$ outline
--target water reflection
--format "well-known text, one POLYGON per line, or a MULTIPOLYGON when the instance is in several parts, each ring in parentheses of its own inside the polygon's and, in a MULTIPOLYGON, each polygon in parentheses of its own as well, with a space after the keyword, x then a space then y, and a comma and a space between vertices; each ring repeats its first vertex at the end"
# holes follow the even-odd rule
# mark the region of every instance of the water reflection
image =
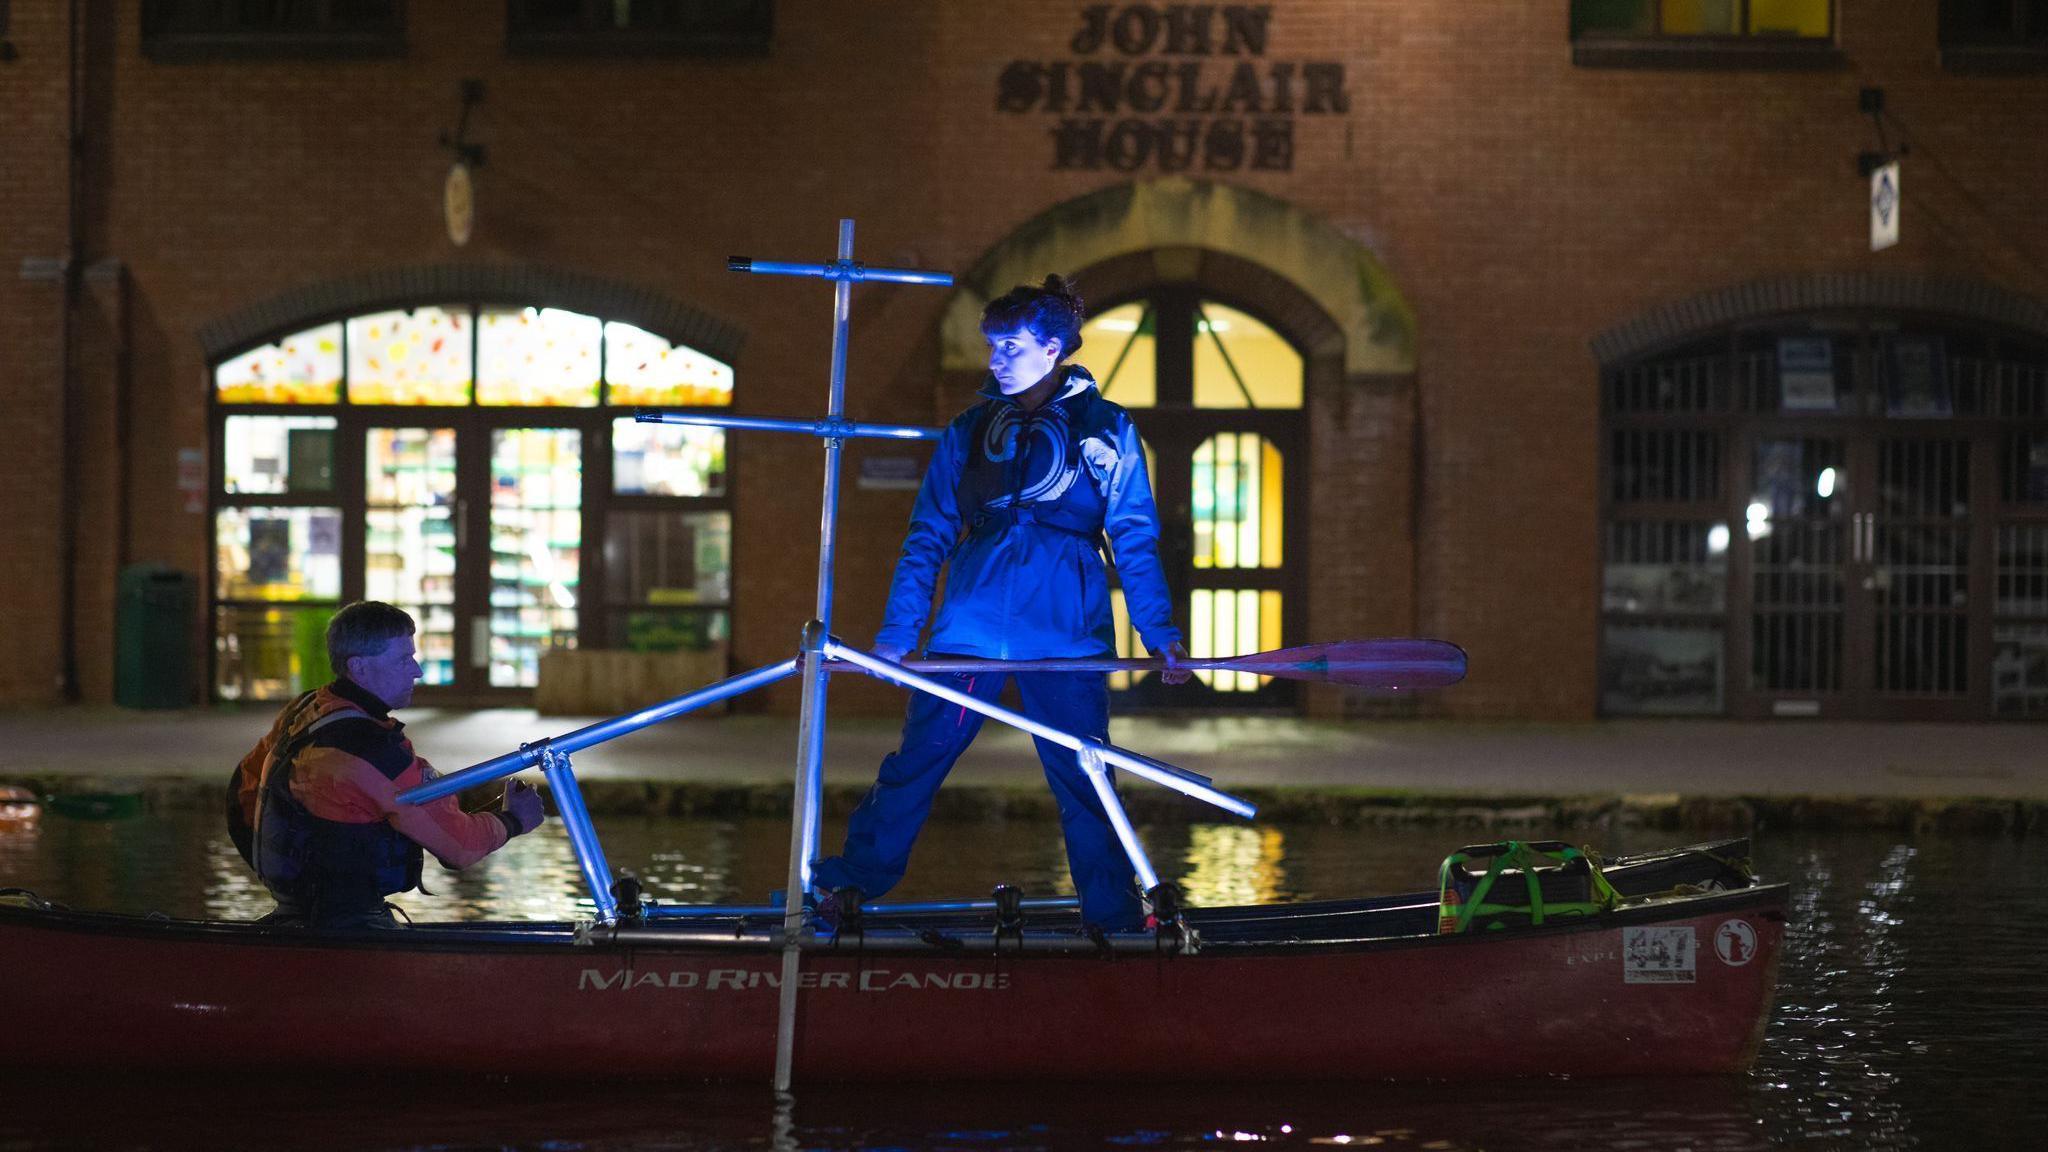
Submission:
POLYGON ((1189 829, 1189 844, 1183 859, 1185 869, 1180 884, 1190 906, 1209 907, 1271 903, 1285 898, 1282 894, 1285 884, 1285 834, 1275 826, 1200 824, 1189 829))

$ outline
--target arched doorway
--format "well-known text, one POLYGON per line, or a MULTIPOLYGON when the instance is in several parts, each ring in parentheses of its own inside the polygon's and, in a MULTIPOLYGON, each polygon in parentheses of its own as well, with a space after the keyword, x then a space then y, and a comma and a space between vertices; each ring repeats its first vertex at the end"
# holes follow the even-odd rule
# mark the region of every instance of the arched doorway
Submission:
POLYGON ((1986 290, 1913 280, 1846 277, 1751 286, 1655 314, 1603 338, 1604 503, 1602 710, 1609 714, 1675 713, 1901 719, 2048 718, 2048 309, 1986 290))
MULTIPOLYGON (((1107 397, 1132 409, 1152 457, 1152 477, 1162 516, 1162 553, 1182 625, 1196 654, 1226 655, 1343 636, 1405 634, 1414 627, 1415 400, 1412 326, 1406 306, 1370 250, 1283 200, 1224 185, 1174 179, 1113 187, 1055 207, 1011 234, 964 276, 941 331, 944 374, 938 408, 948 412, 967 402, 986 367, 977 318, 986 299, 1057 270, 1074 278, 1090 307, 1080 360, 1097 374, 1107 397)), ((1154 677, 1113 682, 1127 705, 1306 707, 1318 713, 1339 714, 1355 702, 1345 694, 1225 673, 1203 677, 1201 688, 1162 693, 1154 677)), ((1136 652, 1136 638, 1125 634, 1119 647, 1136 652)))
MULTIPOLYGON (((1222 301, 1193 282, 1151 284, 1134 298, 1104 302, 1083 328, 1084 354, 1091 354, 1104 395, 1134 412, 1147 447, 1148 467, 1162 520, 1161 558, 1193 656, 1226 656, 1277 648, 1304 633, 1308 490, 1304 357, 1285 335, 1247 309, 1222 301)), ((1294 702, 1294 682, 1225 671, 1198 674, 1209 706, 1282 706, 1294 702)), ((1166 694, 1156 677, 1117 675, 1111 685, 1127 705, 1187 704, 1187 692, 1166 694)), ((1126 618, 1120 589, 1113 592, 1120 655, 1145 654, 1126 618)))
POLYGON ((226 699, 281 699, 325 680, 324 623, 341 602, 377 598, 407 609, 418 623, 423 702, 500 700, 535 688, 542 653, 567 646, 699 652, 722 667, 730 629, 732 524, 724 437, 718 430, 636 424, 633 407, 722 407, 731 404, 736 334, 630 290, 526 270, 436 269, 323 288, 234 318, 209 331, 211 459, 209 616, 212 695, 226 699), (673 337, 692 330, 711 350, 673 337))

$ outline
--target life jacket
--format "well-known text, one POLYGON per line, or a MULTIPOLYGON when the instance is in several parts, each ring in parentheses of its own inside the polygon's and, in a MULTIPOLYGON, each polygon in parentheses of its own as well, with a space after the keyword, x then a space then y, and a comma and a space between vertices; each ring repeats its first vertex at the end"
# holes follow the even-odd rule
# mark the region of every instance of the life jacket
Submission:
POLYGON ((308 692, 290 705, 281 733, 265 767, 248 860, 281 905, 301 912, 313 923, 379 909, 385 896, 419 886, 425 857, 420 846, 383 821, 348 823, 316 817, 292 794, 291 781, 295 760, 313 745, 321 730, 338 721, 372 718, 338 695, 308 692))
POLYGON ((968 525, 964 540, 1022 525, 1034 525, 1077 536, 1095 547, 1101 547, 1104 505, 1088 480, 1081 443, 1085 434, 1094 430, 1080 413, 1095 397, 1092 378, 1082 369, 1070 366, 1062 394, 1027 412, 1006 398, 990 394, 970 424, 967 451, 956 484, 956 503, 968 525))

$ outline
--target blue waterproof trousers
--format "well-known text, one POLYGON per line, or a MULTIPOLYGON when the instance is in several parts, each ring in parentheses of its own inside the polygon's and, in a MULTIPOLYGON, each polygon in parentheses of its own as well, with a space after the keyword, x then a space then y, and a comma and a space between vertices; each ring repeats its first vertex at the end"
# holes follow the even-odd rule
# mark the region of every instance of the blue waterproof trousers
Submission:
MULTIPOLYGON (((982 714, 920 691, 911 695, 899 750, 882 760, 877 780, 851 817, 842 855, 814 862, 812 884, 820 892, 855 885, 869 898, 882 896, 902 879, 915 841, 942 781, 981 729, 982 714)), ((1083 921, 1112 929, 1136 926, 1143 920, 1133 869, 1074 751, 1038 738, 1034 742, 1058 806, 1073 881, 1081 900, 1083 921)), ((1082 737, 1107 738, 1109 714, 1107 681, 1104 673, 1016 673, 1025 715, 1082 737)), ((996 701, 1009 674, 1003 673, 942 674, 936 678, 981 700, 996 701)))

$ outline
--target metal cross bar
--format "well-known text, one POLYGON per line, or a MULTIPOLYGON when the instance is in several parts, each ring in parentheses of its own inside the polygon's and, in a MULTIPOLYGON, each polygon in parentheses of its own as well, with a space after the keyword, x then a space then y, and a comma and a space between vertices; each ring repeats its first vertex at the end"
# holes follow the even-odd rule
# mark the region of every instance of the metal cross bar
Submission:
MULTIPOLYGON (((786 904, 748 905, 658 905, 647 908, 644 915, 649 919, 687 919, 780 916, 786 912, 786 904)), ((997 907, 993 899, 866 903, 862 912, 870 917, 896 914, 950 913, 992 911, 997 907)), ((1021 899, 1019 907, 1025 910, 1071 910, 1079 907, 1078 897, 1034 897, 1021 899)))
POLYGON ((746 430, 792 432, 826 438, 871 438, 917 440, 938 440, 944 429, 905 425, 879 424, 835 419, 807 421, 706 413, 684 413, 640 408, 635 416, 636 422, 719 427, 746 430))
POLYGON ((618 920, 618 909, 610 888, 611 879, 608 865, 573 772, 569 754, 556 749, 546 749, 541 754, 542 768, 581 871, 592 892, 597 921, 601 924, 613 924, 618 920))
POLYGON ((1256 805, 1211 787, 1196 775, 1107 744, 1098 744, 1047 725, 999 705, 982 700, 866 652, 848 647, 835 638, 827 638, 823 645, 826 657, 850 662, 882 679, 937 696, 1079 753, 1092 748, 1104 761, 1144 778, 1247 818, 1256 814, 1256 805))
POLYGON ((1150 892, 1158 886, 1159 881, 1118 797, 1110 778, 1110 772, 1103 759, 1101 745, 1090 745, 1078 750, 1079 765, 1088 777, 1139 879, 1141 891, 1150 892))
POLYGON ((780 680, 795 673, 794 659, 768 665, 638 711, 616 716, 565 734, 522 745, 519 750, 468 767, 401 792, 397 798, 402 804, 417 805, 539 766, 548 752, 573 753, 780 680))
MULTIPOLYGON (((838 260, 824 264, 759 260, 750 257, 738 256, 728 257, 728 271, 820 278, 840 282, 869 281, 904 283, 950 287, 953 281, 951 274, 924 270, 869 266, 850 260, 850 246, 843 246, 838 260)), ((850 239, 852 229, 851 220, 841 220, 843 234, 850 239)))

